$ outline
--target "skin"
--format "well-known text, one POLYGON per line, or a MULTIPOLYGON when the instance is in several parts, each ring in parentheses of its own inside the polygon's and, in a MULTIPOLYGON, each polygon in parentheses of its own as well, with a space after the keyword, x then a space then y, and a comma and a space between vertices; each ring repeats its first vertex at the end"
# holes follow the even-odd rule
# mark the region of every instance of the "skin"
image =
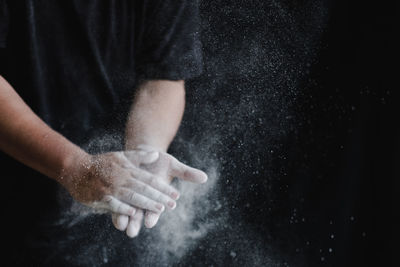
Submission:
MULTIPOLYGON (((147 170, 152 173, 161 178, 165 181, 169 182, 173 179, 170 177, 177 177, 187 181, 196 182, 200 181, 204 182, 207 180, 207 176, 201 171, 190 167, 181 163, 174 157, 164 152, 159 152, 159 158, 154 162, 150 164, 146 164, 142 165, 142 168, 147 170)), ((142 220, 144 214, 144 223, 147 228, 151 228, 155 226, 161 214, 160 212, 156 212, 149 210, 138 209, 135 215, 129 217, 121 214, 113 214, 113 222, 116 228, 122 231, 126 230, 127 235, 134 238, 140 231, 142 220)), ((154 149, 148 146, 139 145, 138 148, 144 151, 154 151, 154 149)))
MULTIPOLYGON (((138 209, 148 210, 160 214, 166 207, 172 209, 176 205, 175 201, 180 194, 165 181, 163 177, 158 176, 141 167, 143 165, 150 165, 158 161, 161 153, 136 150, 128 150, 124 152, 113 152, 96 155, 90 155, 45 124, 26 104, 7 81, 0 75, 0 149, 24 164, 55 180, 65 187, 76 200, 91 207, 132 217, 138 216, 138 209)), ((185 179, 188 166, 174 162, 180 167, 175 168, 180 171, 179 176, 185 179)), ((195 182, 205 182, 207 176, 203 175, 195 177, 195 182)))
MULTIPOLYGON (((153 80, 144 82, 139 88, 135 97, 128 120, 126 130, 126 149, 138 149, 142 151, 158 151, 160 156, 158 160, 151 164, 144 164, 142 167, 151 173, 161 178, 163 182, 170 183, 175 176, 176 177, 194 182, 199 181, 206 181, 207 177, 203 172, 193 168, 179 166, 179 162, 166 152, 170 144, 175 136, 181 122, 185 105, 185 94, 184 81, 153 80), (179 168, 184 168, 185 172, 178 172, 179 168)), ((141 227, 143 216, 145 226, 149 228, 154 227, 158 220, 161 213, 148 210, 138 209, 134 216, 127 216, 120 214, 113 214, 113 223, 116 228, 122 231, 126 231, 128 236, 135 237, 139 232, 141 227)))

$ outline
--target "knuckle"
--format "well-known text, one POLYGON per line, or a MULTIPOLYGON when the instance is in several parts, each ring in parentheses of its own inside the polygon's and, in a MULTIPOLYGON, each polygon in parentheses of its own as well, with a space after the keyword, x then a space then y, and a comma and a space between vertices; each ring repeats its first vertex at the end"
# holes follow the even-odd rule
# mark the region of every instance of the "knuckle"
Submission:
POLYGON ((112 202, 113 198, 113 197, 109 195, 105 195, 102 199, 102 201, 108 204, 110 204, 112 202))
POLYGON ((153 188, 148 185, 145 185, 144 183, 143 188, 143 192, 147 194, 153 194, 154 193, 152 189, 153 188))
POLYGON ((189 171, 187 169, 183 169, 181 168, 182 173, 183 177, 184 178, 188 178, 190 175, 189 171))
POLYGON ((146 171, 140 170, 136 176, 138 180, 142 181, 146 181, 146 182, 148 181, 150 176, 149 175, 146 171))
POLYGON ((138 183, 136 186, 136 190, 139 192, 146 192, 147 188, 145 184, 138 183))
POLYGON ((130 166, 130 175, 136 179, 139 175, 139 169, 137 167, 133 165, 134 166, 130 166))
POLYGON ((148 152, 139 150, 140 151, 136 151, 137 155, 141 158, 145 157, 146 156, 148 152))
POLYGON ((124 206, 122 202, 119 202, 116 207, 116 211, 118 212, 122 212, 124 210, 124 206))
POLYGON ((128 200, 129 198, 130 201, 134 201, 135 200, 137 195, 136 194, 135 192, 131 191, 129 194, 128 200))
POLYGON ((160 182, 159 181, 159 177, 155 176, 156 175, 151 175, 149 180, 149 184, 154 187, 159 187, 160 182))
POLYGON ((128 179, 127 179, 121 183, 121 187, 128 188, 129 188, 133 186, 132 182, 128 179))
POLYGON ((176 161, 176 158, 171 155, 167 153, 163 153, 163 158, 164 156, 165 160, 167 160, 172 163, 175 159, 176 161))

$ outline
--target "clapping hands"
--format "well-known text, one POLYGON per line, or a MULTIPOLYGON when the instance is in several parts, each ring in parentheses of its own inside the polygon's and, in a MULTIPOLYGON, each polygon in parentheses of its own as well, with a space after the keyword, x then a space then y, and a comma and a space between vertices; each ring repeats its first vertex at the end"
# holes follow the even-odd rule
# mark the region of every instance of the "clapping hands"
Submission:
POLYGON ((135 150, 120 152, 112 152, 96 155, 91 155, 75 164, 76 168, 69 169, 63 174, 66 182, 64 185, 76 201, 98 210, 104 210, 111 213, 114 226, 121 231, 125 231, 129 237, 134 237, 139 233, 144 216, 144 223, 147 228, 154 227, 164 209, 173 210, 179 197, 179 192, 169 184, 174 177, 194 183, 203 183, 207 181, 207 175, 203 172, 182 163, 168 153, 157 151, 151 147, 141 145, 135 150))
MULTIPOLYGON (((144 170, 150 173, 156 177, 160 183, 164 183, 166 186, 170 184, 173 178, 176 177, 186 181, 197 183, 203 183, 207 181, 207 176, 204 172, 186 165, 180 162, 172 156, 164 152, 159 152, 159 158, 153 162, 140 164, 140 167, 144 170)), ((117 213, 112 213, 112 218, 114 226, 121 231, 125 231, 129 237, 133 237, 137 236, 141 228, 142 222, 144 216, 144 224, 147 228, 151 228, 155 226, 162 212, 137 208, 135 214, 130 216, 125 214, 117 213)), ((155 149, 148 146, 140 145, 142 146, 138 146, 138 150, 143 152, 154 153, 155 149)), ((173 210, 175 207, 171 207, 173 210)))

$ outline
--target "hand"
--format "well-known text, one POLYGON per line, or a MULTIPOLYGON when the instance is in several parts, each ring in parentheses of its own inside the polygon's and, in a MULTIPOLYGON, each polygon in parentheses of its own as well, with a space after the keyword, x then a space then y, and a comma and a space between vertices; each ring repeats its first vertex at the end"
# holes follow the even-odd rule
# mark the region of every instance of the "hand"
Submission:
POLYGON ((165 206, 173 209, 176 205, 174 199, 178 198, 179 193, 171 186, 161 182, 159 178, 152 174, 140 168, 140 164, 150 164, 156 161, 159 157, 159 152, 133 151, 126 152, 113 152, 91 156, 89 155, 65 170, 63 176, 64 185, 71 194, 75 200, 94 208, 131 216, 135 214, 137 208, 149 210, 159 213, 164 212, 165 206))
MULTIPOLYGON (((147 228, 151 228, 155 226, 159 219, 161 213, 158 213, 150 211, 145 211, 141 209, 137 209, 137 210, 134 216, 128 216, 116 213, 112 213, 112 221, 114 225, 118 230, 122 231, 126 231, 127 235, 132 238, 138 235, 141 228, 143 218, 144 216, 145 221, 144 223, 147 228)), ((173 177, 167 174, 166 171, 169 168, 161 168, 165 164, 160 163, 158 168, 153 168, 150 172, 156 175, 163 181, 169 184, 173 179, 173 177)), ((143 166, 144 169, 149 169, 150 166, 143 166)))
MULTIPOLYGON (((189 181, 197 183, 203 183, 207 181, 207 176, 204 172, 188 166, 180 162, 172 156, 163 152, 159 152, 160 156, 155 162, 147 164, 142 164, 142 168, 157 176, 165 183, 170 183, 174 176, 189 181)), ((144 211, 142 209, 138 209, 135 215, 130 217, 114 213, 112 216, 114 226, 118 229, 122 231, 126 230, 128 236, 135 237, 138 233, 140 229, 144 211)), ((162 213, 154 212, 147 210, 145 216, 145 225, 148 229, 154 227, 162 213)), ((156 150, 152 147, 141 145, 138 149, 149 152, 156 150)))

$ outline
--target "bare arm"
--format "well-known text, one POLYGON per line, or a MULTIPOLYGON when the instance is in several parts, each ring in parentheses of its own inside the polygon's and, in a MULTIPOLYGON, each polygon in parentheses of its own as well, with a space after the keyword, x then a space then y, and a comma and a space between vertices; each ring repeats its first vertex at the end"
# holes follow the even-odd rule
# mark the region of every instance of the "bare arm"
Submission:
POLYGON ((126 149, 133 149, 140 145, 148 145, 157 149, 165 152, 176 134, 180 124, 183 115, 185 103, 185 96, 184 81, 153 80, 144 82, 140 87, 134 101, 128 120, 126 130, 126 149))
MULTIPOLYGON (((185 103, 185 94, 184 81, 153 80, 144 82, 139 88, 134 100, 127 123, 126 134, 126 145, 127 149, 135 149, 142 145, 148 146, 151 149, 166 152, 178 129, 183 115, 185 103)), ((115 214, 113 216, 113 221, 116 228, 123 231, 127 231, 128 236, 133 237, 137 235, 141 227, 144 211, 139 209, 134 216, 130 218, 126 216, 115 214)), ((145 223, 147 227, 153 227, 158 220, 159 214, 150 212, 146 212, 145 223)), ((172 179, 162 167, 150 171, 162 177, 165 182, 170 183, 172 179)))
POLYGON ((136 151, 124 152, 114 152, 91 156, 45 124, 26 104, 6 80, 0 76, 0 149, 14 158, 64 185, 76 200, 93 207, 132 216, 135 210, 132 206, 159 212, 164 210, 164 205, 169 204, 177 193, 175 189, 158 181, 153 175, 139 168, 140 164, 153 162, 159 158, 159 153, 148 153, 136 151))
MULTIPOLYGON (((97 155, 90 155, 49 127, 31 110, 6 80, 0 76, 0 149, 14 158, 62 184, 76 200, 95 208, 103 209, 126 216, 132 216, 135 212, 135 206, 141 210, 137 214, 143 214, 143 210, 151 211, 158 216, 167 207, 174 207, 178 192, 172 187, 168 185, 158 173, 152 173, 141 168, 142 164, 149 165, 158 162, 155 166, 160 166, 159 162, 164 162, 169 174, 187 180, 200 183, 206 180, 205 174, 181 163, 172 157, 164 153, 175 134, 182 116, 183 105, 173 104, 174 99, 162 94, 161 87, 151 88, 149 92, 140 91, 133 109, 136 115, 131 115, 129 121, 135 125, 126 130, 128 135, 132 136, 127 144, 128 148, 140 143, 156 147, 160 152, 148 152, 135 150, 123 152, 113 152, 97 155), (168 110, 175 111, 180 109, 179 117, 166 116, 168 110), (158 100, 160 105, 154 105, 158 100), (174 107, 169 107, 170 102, 174 107), (160 108, 166 113, 160 112, 160 108), (152 102, 150 98, 157 101, 152 102), (172 125, 176 127, 167 127, 172 125)), ((179 88, 183 89, 183 83, 179 88)))
POLYGON ((0 76, 0 149, 16 159, 49 177, 61 182, 60 179, 62 170, 67 168, 71 165, 75 158, 83 158, 87 156, 85 152, 48 126, 32 111, 4 78, 0 76))

